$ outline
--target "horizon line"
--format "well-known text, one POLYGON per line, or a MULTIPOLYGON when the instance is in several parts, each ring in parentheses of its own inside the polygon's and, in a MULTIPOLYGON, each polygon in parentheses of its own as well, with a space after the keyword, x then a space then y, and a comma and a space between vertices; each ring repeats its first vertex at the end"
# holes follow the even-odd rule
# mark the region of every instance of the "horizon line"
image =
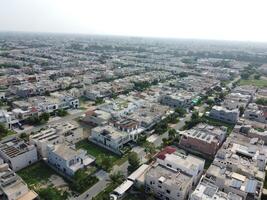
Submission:
POLYGON ((102 33, 88 33, 76 32, 78 33, 72 32, 60 32, 40 31, 34 31, 14 30, 0 30, 0 33, 15 33, 34 34, 45 34, 64 35, 88 36, 115 37, 135 38, 150 39, 169 40, 185 40, 198 41, 222 42, 241 43, 249 43, 266 44, 267 46, 267 41, 263 41, 243 40, 239 40, 221 39, 217 39, 199 38, 195 38, 177 37, 157 36, 147 36, 129 35, 125 35, 106 33, 108 34, 102 33))

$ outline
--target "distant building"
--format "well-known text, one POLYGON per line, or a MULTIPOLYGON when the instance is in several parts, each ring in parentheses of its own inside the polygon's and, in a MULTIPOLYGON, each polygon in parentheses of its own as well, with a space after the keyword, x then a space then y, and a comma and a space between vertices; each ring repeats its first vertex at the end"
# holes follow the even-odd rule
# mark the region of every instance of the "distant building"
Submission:
POLYGON ((171 107, 177 108, 178 107, 187 107, 191 105, 192 103, 192 96, 186 96, 182 94, 177 93, 175 94, 168 94, 162 95, 161 100, 160 100, 162 104, 167 105, 171 107))
POLYGON ((229 193, 231 192, 238 195, 239 196, 243 199, 260 200, 263 188, 263 182, 256 179, 254 177, 248 176, 243 175, 237 172, 233 172, 230 168, 223 167, 216 165, 212 164, 209 168, 206 173, 206 178, 208 179, 222 191, 229 193))
POLYGON ((100 110, 90 110, 85 113, 86 116, 83 118, 83 122, 84 121, 93 125, 98 126, 106 125, 111 118, 111 114, 107 112, 100 110))
POLYGON ((197 186, 196 188, 190 196, 189 200, 244 200, 244 198, 230 191, 228 192, 224 192, 218 189, 220 188, 214 184, 208 179, 205 177, 204 177, 197 186))
POLYGON ((19 121, 16 119, 15 115, 11 112, 9 112, 5 110, 0 110, 0 123, 4 124, 8 129, 13 129, 13 127, 17 124, 18 124, 19 121))
POLYGON ((38 160, 37 155, 37 151, 35 146, 26 144, 22 139, 16 138, 10 138, 12 139, 5 140, 0 142, 0 155, 3 159, 9 166, 12 170, 17 171, 26 167, 31 164, 35 163, 38 160))

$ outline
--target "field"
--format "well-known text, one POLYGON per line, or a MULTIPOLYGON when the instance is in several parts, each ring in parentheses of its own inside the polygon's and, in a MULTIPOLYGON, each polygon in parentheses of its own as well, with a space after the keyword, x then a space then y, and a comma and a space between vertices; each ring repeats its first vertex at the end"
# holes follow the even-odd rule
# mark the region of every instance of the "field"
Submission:
POLYGON ((260 80, 254 79, 250 79, 246 80, 242 79, 240 80, 239 85, 252 85, 260 88, 267 87, 267 78, 263 77, 265 78, 258 79, 260 80))

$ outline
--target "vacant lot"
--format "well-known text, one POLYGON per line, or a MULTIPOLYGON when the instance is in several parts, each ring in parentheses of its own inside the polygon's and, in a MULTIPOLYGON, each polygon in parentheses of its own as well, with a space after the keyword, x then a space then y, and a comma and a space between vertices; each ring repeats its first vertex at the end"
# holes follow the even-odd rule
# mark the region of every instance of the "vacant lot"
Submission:
POLYGON ((97 158, 102 155, 109 156, 112 160, 114 162, 118 160, 119 160, 120 157, 109 151, 103 148, 98 146, 95 144, 91 142, 86 139, 77 143, 76 146, 77 149, 83 149, 87 151, 87 153, 97 158))
POLYGON ((101 147, 100 147, 93 143, 89 141, 88 142, 88 138, 77 143, 76 146, 77 149, 83 149, 87 151, 87 153, 95 157, 97 161, 101 156, 110 156, 108 157, 112 160, 113 166, 116 165, 120 165, 127 161, 128 155, 127 153, 125 154, 121 157, 101 147))
POLYGON ((52 199, 62 200, 66 199, 66 198, 68 194, 64 192, 63 188, 58 188, 54 185, 53 181, 59 182, 59 179, 61 183, 58 185, 67 185, 63 179, 58 175, 48 166, 42 161, 40 161, 32 165, 17 172, 20 177, 27 183, 29 187, 37 192, 41 198, 45 200, 52 199))
POLYGON ((41 161, 19 171, 18 174, 29 186, 35 186, 35 187, 39 185, 46 184, 51 176, 56 174, 53 170, 42 161, 41 161))
POLYGON ((267 79, 266 77, 262 77, 262 78, 258 80, 256 79, 240 80, 239 85, 251 85, 262 88, 265 87, 267 87, 267 79))

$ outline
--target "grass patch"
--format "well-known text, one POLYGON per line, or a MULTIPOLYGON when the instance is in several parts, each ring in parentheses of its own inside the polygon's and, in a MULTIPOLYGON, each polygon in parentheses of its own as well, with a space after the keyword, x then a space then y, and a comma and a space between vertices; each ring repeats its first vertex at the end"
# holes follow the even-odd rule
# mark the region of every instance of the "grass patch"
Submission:
POLYGON ((68 195, 69 195, 68 192, 65 192, 58 189, 50 185, 51 184, 47 185, 49 178, 53 175, 57 175, 57 173, 53 171, 50 167, 45 164, 44 161, 40 161, 32 165, 17 172, 18 175, 26 182, 29 187, 37 192, 41 199, 42 200, 48 200, 52 199, 57 200, 63 200, 67 199, 68 195))
POLYGON ((48 166, 42 161, 41 161, 32 165, 17 172, 20 177, 32 188, 33 187, 35 187, 43 183, 45 184, 51 176, 52 175, 56 175, 56 172, 55 172, 48 166))
POLYGON ((109 156, 112 160, 112 162, 116 162, 120 157, 117 155, 103 148, 98 146, 95 144, 91 142, 86 139, 81 141, 77 143, 76 144, 76 148, 81 149, 83 149, 87 151, 87 153, 97 158, 99 157, 97 156, 104 155, 109 156))
POLYGON ((251 85, 262 88, 265 87, 267 87, 267 79, 263 79, 265 78, 261 79, 258 79, 260 80, 254 79, 250 79, 244 80, 246 79, 242 79, 239 81, 239 85, 251 85))
POLYGON ((38 193, 39 193, 39 196, 41 200, 64 200, 68 198, 68 194, 67 192, 63 192, 57 189, 50 186, 49 187, 40 189, 38 193))

